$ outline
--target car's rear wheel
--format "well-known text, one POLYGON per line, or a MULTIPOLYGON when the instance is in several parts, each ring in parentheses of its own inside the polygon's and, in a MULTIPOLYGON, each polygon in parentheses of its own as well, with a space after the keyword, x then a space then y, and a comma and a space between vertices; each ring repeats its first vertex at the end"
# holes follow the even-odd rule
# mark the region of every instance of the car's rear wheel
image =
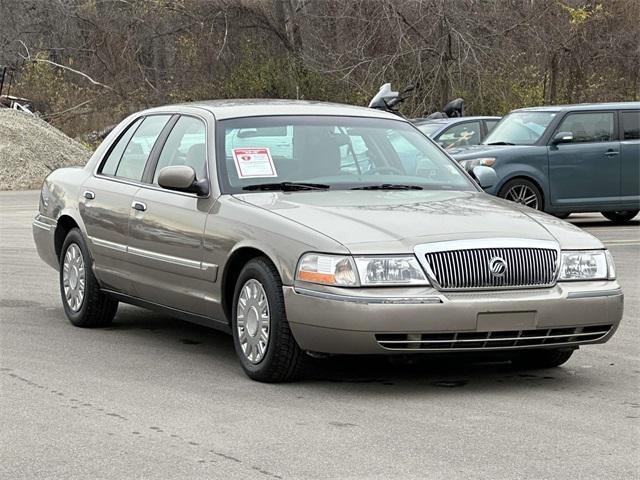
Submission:
POLYGON ((557 212, 552 214, 559 219, 564 219, 568 218, 571 214, 571 212, 565 212, 557 213, 557 212))
POLYGON ((541 191, 534 183, 525 179, 519 178, 508 181, 499 191, 498 196, 505 199, 519 203, 534 209, 541 210, 543 209, 543 200, 541 191))
POLYGON ((512 364, 517 368, 538 369, 553 368, 561 365, 568 361, 572 355, 574 350, 570 349, 543 349, 541 350, 528 350, 520 352, 511 359, 512 364))
POLYGON ((74 227, 67 235, 61 249, 59 274, 60 288, 63 306, 66 316, 73 325, 80 327, 100 327, 108 325, 112 322, 117 310, 118 302, 101 292, 97 281, 91 269, 91 257, 83 237, 79 229, 74 227))
POLYGON ((243 369, 250 378, 264 382, 281 382, 293 380, 299 375, 306 355, 297 344, 290 329, 285 310, 281 279, 275 267, 267 258, 259 257, 251 260, 243 268, 237 280, 235 288, 232 315, 232 330, 235 349, 243 369))
POLYGON ((640 210, 629 210, 625 211, 615 211, 601 212, 604 217, 616 223, 624 223, 629 221, 635 217, 640 211, 640 210))

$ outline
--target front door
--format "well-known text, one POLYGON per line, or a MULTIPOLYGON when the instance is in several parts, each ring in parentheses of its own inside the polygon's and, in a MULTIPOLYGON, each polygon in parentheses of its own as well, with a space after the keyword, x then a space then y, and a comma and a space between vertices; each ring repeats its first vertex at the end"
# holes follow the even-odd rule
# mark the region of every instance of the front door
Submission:
POLYGON ((211 286, 216 279, 217 267, 203 263, 203 237, 207 216, 215 199, 201 198, 194 194, 162 189, 157 183, 158 174, 163 167, 178 165, 188 165, 195 169, 197 180, 208 176, 206 146, 206 125, 200 118, 183 115, 177 120, 158 155, 157 162, 150 170, 144 186, 140 189, 132 200, 127 258, 130 266, 135 296, 150 302, 201 315, 206 315, 205 296, 211 293, 211 286))
POLYGON ((620 195, 620 143, 616 134, 616 112, 581 112, 568 114, 556 129, 556 133, 569 131, 573 136, 573 141, 549 146, 548 151, 550 194, 551 204, 558 207, 603 206, 616 203, 620 195))

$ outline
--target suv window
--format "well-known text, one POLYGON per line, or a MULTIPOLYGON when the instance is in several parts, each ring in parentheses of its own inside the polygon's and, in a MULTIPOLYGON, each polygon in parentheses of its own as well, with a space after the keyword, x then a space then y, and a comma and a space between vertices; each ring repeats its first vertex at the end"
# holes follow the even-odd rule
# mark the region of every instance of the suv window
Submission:
POLYGON ((623 140, 629 140, 640 139, 640 111, 626 111, 622 113, 622 118, 623 140))
POLYGON ((157 184, 157 179, 161 169, 168 166, 185 165, 192 167, 196 173, 196 177, 198 180, 206 177, 206 128, 204 122, 194 117, 186 116, 181 116, 175 124, 167 138, 157 163, 152 183, 157 184))
POLYGON ((467 122, 462 124, 453 126, 444 131, 438 138, 438 143, 446 149, 462 146, 476 145, 480 143, 480 122, 467 122))
POLYGON ((599 112, 597 113, 574 113, 567 115, 558 128, 556 132, 572 132, 574 138, 572 143, 603 142, 613 141, 614 137, 614 112, 599 112))
POLYGON ((101 173, 127 179, 136 180, 141 180, 145 165, 151 151, 159 135, 169 119, 172 115, 152 115, 143 119, 133 134, 130 137, 127 132, 118 143, 103 166, 101 173), (122 153, 120 145, 127 136, 129 140, 122 153), (119 156, 116 150, 120 151, 119 156))
POLYGON ((487 129, 487 133, 492 131, 492 130, 496 125, 496 124, 500 121, 495 119, 491 119, 489 120, 485 120, 486 127, 487 129))

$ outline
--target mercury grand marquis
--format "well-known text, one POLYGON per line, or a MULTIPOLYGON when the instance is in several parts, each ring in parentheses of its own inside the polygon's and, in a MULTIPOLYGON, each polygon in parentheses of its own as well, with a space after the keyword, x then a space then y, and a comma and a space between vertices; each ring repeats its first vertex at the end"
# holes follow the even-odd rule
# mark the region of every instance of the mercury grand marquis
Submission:
POLYGON ((63 168, 50 173, 43 185, 33 233, 40 258, 58 270, 63 309, 70 322, 77 327, 100 327, 111 323, 121 302, 158 310, 230 333, 243 370, 254 380, 274 382, 295 379, 310 356, 331 354, 419 354, 439 352, 504 352, 513 363, 533 369, 560 366, 580 345, 607 342, 622 318, 623 298, 611 256, 599 240, 559 218, 484 193, 497 179, 493 169, 481 165, 468 173, 409 122, 390 113, 345 105, 295 101, 236 100, 203 102, 154 108, 129 116, 111 132, 84 168, 63 168))

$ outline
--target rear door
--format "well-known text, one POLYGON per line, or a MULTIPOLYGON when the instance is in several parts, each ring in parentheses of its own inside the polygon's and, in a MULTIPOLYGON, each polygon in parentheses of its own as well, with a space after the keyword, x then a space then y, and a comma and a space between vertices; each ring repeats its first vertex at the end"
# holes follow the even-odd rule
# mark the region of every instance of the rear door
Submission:
POLYGON ((621 165, 621 193, 622 201, 635 203, 636 207, 640 201, 640 111, 620 111, 621 135, 620 157, 621 165))
POLYGON ((175 165, 188 165, 195 170, 197 179, 209 178, 207 152, 207 124, 205 119, 188 115, 181 115, 167 134, 151 161, 142 186, 132 200, 127 256, 130 267, 135 296, 154 303, 201 315, 206 315, 205 300, 217 275, 217 266, 203 263, 203 235, 208 214, 215 200, 213 197, 202 198, 194 194, 163 189, 157 184, 158 174, 162 168, 175 165))
POLYGON ((554 206, 569 207, 604 206, 618 202, 620 194, 620 143, 617 136, 617 117, 615 111, 602 111, 598 112, 569 112, 561 121, 552 136, 560 132, 572 132, 573 142, 548 145, 549 177, 551 202, 554 206))
POLYGON ((140 118, 133 121, 115 142, 102 161, 95 175, 91 176, 82 186, 79 210, 85 225, 94 262, 94 270, 102 285, 107 288, 130 294, 129 266, 126 260, 128 225, 132 199, 139 188, 145 164, 156 138, 171 116, 164 115, 154 115, 140 118))

